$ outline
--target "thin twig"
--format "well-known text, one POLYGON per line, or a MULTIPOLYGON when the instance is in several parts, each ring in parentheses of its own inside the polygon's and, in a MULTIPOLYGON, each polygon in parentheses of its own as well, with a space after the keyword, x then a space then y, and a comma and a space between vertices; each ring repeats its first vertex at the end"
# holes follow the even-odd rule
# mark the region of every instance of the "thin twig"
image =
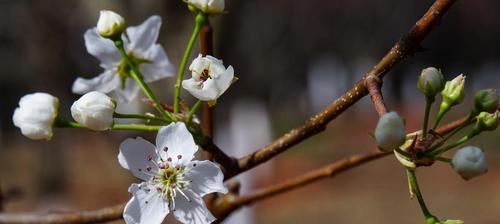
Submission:
POLYGON ((267 161, 277 155, 308 138, 324 130, 327 124, 360 99, 365 96, 368 92, 364 85, 365 77, 374 76, 381 78, 400 61, 406 57, 412 55, 421 49, 420 44, 436 24, 438 24, 441 18, 456 0, 436 0, 433 4, 420 20, 419 19, 409 32, 399 40, 381 60, 360 80, 348 91, 324 110, 312 117, 301 126, 293 129, 286 134, 264 147, 250 154, 239 159, 238 170, 229 170, 225 177, 227 179, 239 174, 267 161))
POLYGON ((49 223, 53 224, 58 223, 101 223, 119 219, 121 219, 123 214, 124 204, 120 204, 114 206, 103 208, 97 210, 89 211, 83 211, 67 213, 41 214, 25 213, 27 214, 12 214, 0 213, 0 223, 49 223))
POLYGON ((370 76, 365 79, 365 86, 367 89, 369 93, 370 97, 375 109, 379 116, 381 116, 387 113, 387 108, 381 92, 381 83, 382 83, 381 79, 375 76, 370 76))

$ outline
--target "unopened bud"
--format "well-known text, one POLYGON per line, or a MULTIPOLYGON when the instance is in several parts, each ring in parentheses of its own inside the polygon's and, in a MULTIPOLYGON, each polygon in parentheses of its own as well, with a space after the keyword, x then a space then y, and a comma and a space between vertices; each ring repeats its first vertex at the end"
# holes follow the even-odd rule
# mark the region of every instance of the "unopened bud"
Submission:
POLYGON ((485 89, 477 92, 476 93, 474 99, 474 106, 473 111, 475 114, 479 114, 481 112, 487 112, 492 113, 496 111, 498 106, 498 97, 497 93, 495 89, 485 89))
POLYGON ((462 74, 450 81, 447 81, 443 90, 442 89, 443 102, 451 106, 461 103, 464 99, 465 95, 464 88, 465 80, 465 76, 462 74))
POLYGON ((390 112, 381 116, 377 124, 374 135, 378 146, 381 150, 386 151, 390 151, 395 149, 401 145, 405 142, 405 131, 404 122, 402 118, 395 112, 390 112))
POLYGON ((476 117, 476 122, 475 131, 490 131, 495 130, 498 126, 500 122, 499 116, 499 112, 498 111, 494 113, 482 112, 477 116, 476 117))
POLYGON ((458 150, 453 157, 452 161, 452 165, 454 169, 463 179, 468 180, 474 177, 479 176, 487 172, 487 165, 485 159, 485 155, 483 151, 479 148, 471 146, 467 146, 458 150))
POLYGON ((427 96, 429 97, 433 97, 444 89, 444 81, 442 73, 437 69, 433 67, 428 67, 430 68, 423 69, 419 77, 417 86, 419 90, 427 96))
POLYGON ((99 35, 105 38, 113 39, 113 40, 120 37, 122 33, 125 29, 125 21, 123 17, 116 13, 112 11, 106 10, 101 10, 97 25, 97 31, 99 35))

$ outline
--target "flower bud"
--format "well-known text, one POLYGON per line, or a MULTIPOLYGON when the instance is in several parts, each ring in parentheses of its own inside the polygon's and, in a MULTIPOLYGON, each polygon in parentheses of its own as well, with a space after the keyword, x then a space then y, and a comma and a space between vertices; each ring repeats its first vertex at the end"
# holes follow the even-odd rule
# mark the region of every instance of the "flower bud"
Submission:
POLYGON ((474 100, 474 107, 473 109, 474 113, 478 114, 481 112, 487 112, 492 113, 496 111, 498 106, 498 96, 495 89, 486 89, 478 91, 475 95, 474 100))
POLYGON ((477 119, 475 129, 477 131, 491 131, 495 130, 498 126, 500 122, 499 116, 499 112, 498 111, 494 113, 482 112, 475 118, 477 119))
POLYGON ((94 91, 86 94, 76 101, 75 101, 71 107, 71 113, 74 120, 88 128, 93 130, 100 131, 106 130, 110 129, 113 124, 113 116, 116 106, 114 100, 101 92, 94 91))
POLYGON ((97 31, 99 35, 105 38, 114 39, 120 37, 122 33, 125 29, 125 21, 123 17, 116 13, 112 11, 106 10, 101 10, 97 25, 97 31))
POLYGON ((433 97, 437 94, 443 90, 444 85, 444 81, 442 73, 437 69, 433 67, 428 67, 430 68, 423 69, 419 77, 419 78, 417 86, 419 90, 427 96, 429 97, 433 97))
POLYGON ((225 4, 224 0, 185 0, 183 1, 187 3, 190 10, 193 11, 193 7, 205 13, 210 14, 215 14, 222 13, 224 12, 225 4))
POLYGON ((464 221, 460 220, 447 220, 443 221, 443 224, 464 224, 464 221))
POLYGON ((405 131, 404 122, 402 118, 395 112, 390 112, 381 116, 377 124, 374 135, 378 146, 381 150, 386 151, 390 151, 402 145, 405 141, 405 131))
POLYGON ((471 146, 467 146, 458 150, 453 157, 452 161, 452 165, 454 169, 458 174, 462 176, 463 179, 468 180, 476 176, 482 175, 487 172, 487 165, 485 160, 485 156, 482 150, 479 148, 471 146))
POLYGON ((53 134, 53 126, 56 116, 57 118, 59 104, 58 99, 50 94, 37 92, 38 93, 28 94, 22 97, 19 102, 19 107, 15 109, 13 116, 13 121, 14 125, 20 128, 23 135, 31 139, 37 140, 42 139, 50 140, 53 134))
POLYGON ((461 103, 464 99, 465 95, 464 88, 465 80, 465 76, 462 74, 450 81, 447 81, 444 88, 441 93, 443 97, 443 103, 445 103, 449 106, 452 106, 461 103))

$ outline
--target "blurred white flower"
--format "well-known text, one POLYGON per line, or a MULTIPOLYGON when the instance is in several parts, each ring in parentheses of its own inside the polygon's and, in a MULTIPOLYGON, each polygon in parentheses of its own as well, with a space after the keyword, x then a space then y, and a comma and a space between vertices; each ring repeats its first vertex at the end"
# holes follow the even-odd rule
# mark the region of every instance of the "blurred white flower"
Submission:
MULTIPOLYGON (((134 80, 128 77, 129 69, 126 62, 122 59, 118 50, 112 41, 98 35, 95 27, 86 31, 84 35, 85 43, 88 52, 100 60, 100 65, 105 71, 98 76, 90 79, 78 77, 73 84, 72 89, 73 93, 80 94, 84 94, 93 91, 97 91, 108 94, 119 102, 129 102, 136 96, 139 91, 139 87, 134 80)), ((139 26, 131 26, 126 29, 126 35, 122 35, 124 45, 133 64, 137 66, 146 82, 152 82, 174 75, 174 69, 161 45, 156 43, 161 25, 161 18, 155 15, 150 17, 139 26)))
POLYGON ((377 143, 378 147, 384 151, 391 151, 395 149, 401 145, 405 142, 405 131, 404 122, 402 118, 395 112, 390 112, 385 114, 380 117, 376 127, 374 135, 377 143))
POLYGON ((192 63, 189 68, 192 73, 192 78, 183 81, 182 84, 183 88, 185 89, 195 97, 203 101, 214 101, 228 89, 232 82, 234 77, 234 71, 232 66, 230 66, 226 69, 221 60, 208 55, 204 57, 200 54, 192 63))
POLYGON ((184 0, 186 3, 205 13, 211 14, 215 14, 224 12, 225 5, 225 1, 223 0, 184 0))
POLYGON ((59 103, 57 98, 49 94, 37 92, 37 93, 28 94, 22 97, 19 102, 19 107, 15 109, 13 116, 13 121, 14 125, 20 128, 23 135, 34 140, 44 139, 49 140, 53 134, 53 127, 54 121, 58 114, 59 103))
POLYGON ((454 170, 466 180, 468 180, 472 178, 483 174, 487 172, 487 164, 486 164, 484 152, 479 148, 471 146, 467 146, 458 150, 453 157, 452 163, 454 170))
POLYGON ((72 104, 71 109, 71 113, 74 120, 88 128, 93 130, 100 131, 106 130, 110 128, 113 124, 113 115, 115 111, 116 105, 113 99, 102 93, 97 91, 93 91, 84 95, 79 99, 72 104))
POLYGON ((119 36, 124 31, 125 27, 125 21, 123 17, 116 13, 112 11, 106 10, 101 10, 96 29, 100 36, 113 39, 113 37, 119 36))
POLYGON ((202 197, 213 192, 227 193, 227 189, 223 184, 223 173, 217 165, 209 161, 200 161, 192 160, 198 148, 184 123, 173 123, 160 129, 156 138, 156 146, 141 138, 127 139, 121 144, 118 159, 122 167, 131 171, 133 175, 143 180, 141 184, 132 184, 129 189, 133 196, 124 209, 124 220, 129 224, 161 224, 167 214, 172 211, 177 220, 183 223, 192 223, 196 224, 213 222, 215 218, 206 207, 202 197))

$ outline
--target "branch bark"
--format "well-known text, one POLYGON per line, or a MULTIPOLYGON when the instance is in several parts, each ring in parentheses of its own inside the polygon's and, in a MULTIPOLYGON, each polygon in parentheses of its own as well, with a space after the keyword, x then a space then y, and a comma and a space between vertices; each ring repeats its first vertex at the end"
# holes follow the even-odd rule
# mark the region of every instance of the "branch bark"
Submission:
POLYGON ((365 79, 365 86, 367 89, 370 95, 371 100, 377 113, 378 113, 379 117, 387 113, 387 108, 384 100, 382 95, 381 88, 382 82, 379 78, 374 76, 370 76, 365 79))
POLYGON ((239 159, 237 170, 228 170, 225 177, 227 179, 246 171, 256 166, 265 162, 295 145, 312 136, 324 130, 327 124, 360 99, 365 96, 368 92, 364 84, 365 77, 373 76, 381 78, 400 61, 406 57, 412 55, 420 49, 420 44, 451 6, 457 0, 436 0, 420 20, 418 20, 408 33, 400 39, 380 61, 360 80, 348 91, 325 109, 308 120, 305 124, 290 131, 266 146, 250 154, 239 159))

